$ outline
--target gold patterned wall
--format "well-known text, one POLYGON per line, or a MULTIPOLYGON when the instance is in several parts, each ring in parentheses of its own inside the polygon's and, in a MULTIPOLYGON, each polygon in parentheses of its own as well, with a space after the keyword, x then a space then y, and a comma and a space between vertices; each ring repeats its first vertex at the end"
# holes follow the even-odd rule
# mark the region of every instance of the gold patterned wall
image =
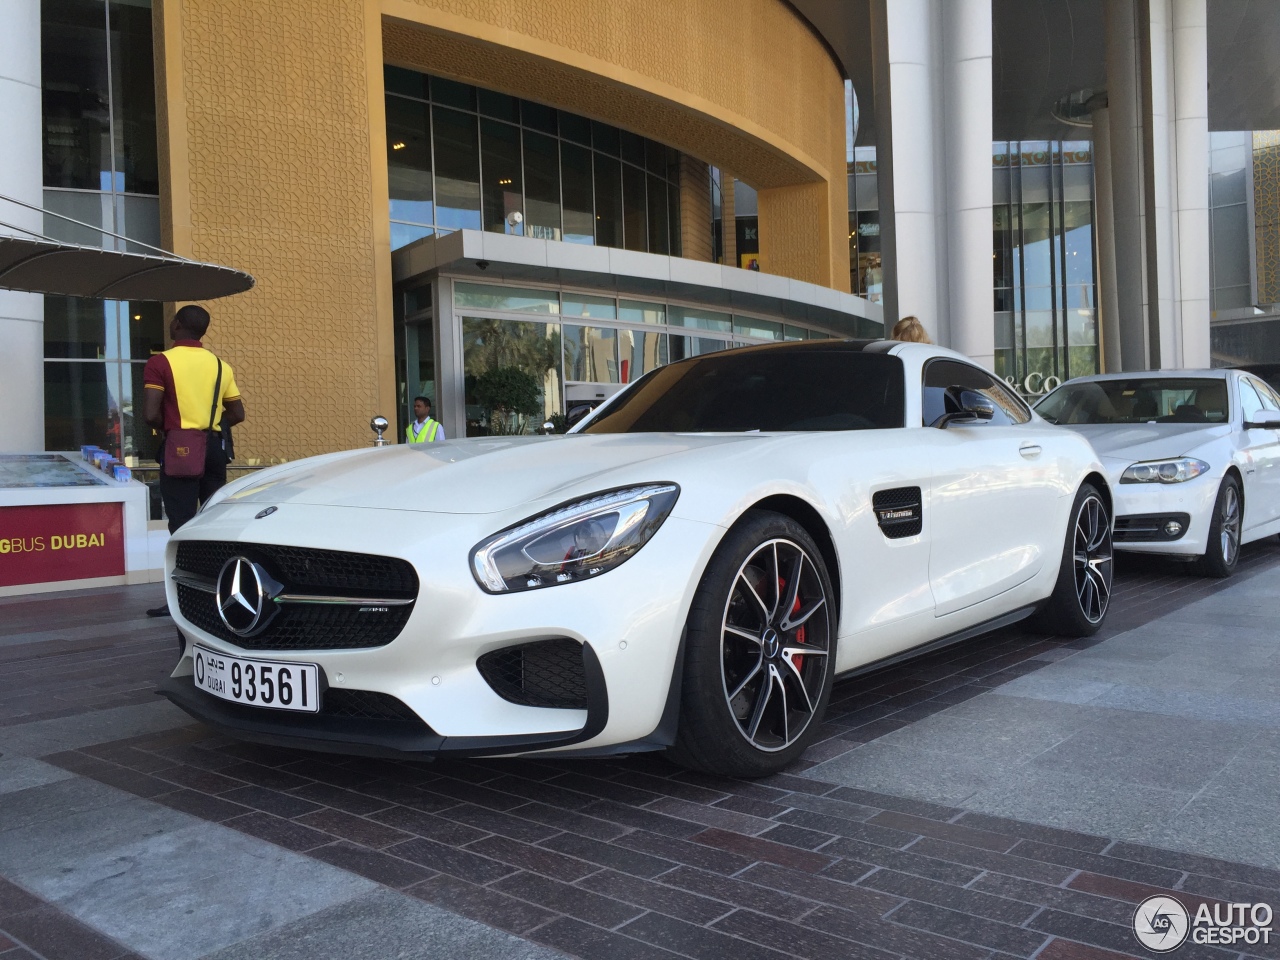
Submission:
POLYGON ((371 132, 382 128, 381 98, 370 98, 365 0, 292 0, 288 3, 241 0, 163 0, 156 32, 163 64, 162 139, 166 160, 166 238, 178 252, 251 271, 258 283, 249 293, 207 304, 213 316, 207 343, 234 367, 249 417, 236 434, 239 459, 295 458, 370 442, 369 418, 378 411, 391 415, 385 354, 391 327, 388 299, 379 310, 379 270, 389 279, 389 252, 381 259, 376 248, 388 214, 375 203, 371 132))
MULTIPOLYGON (((767 270, 848 290, 847 253, 832 240, 845 234, 843 82, 824 46, 783 0, 278 0, 155 0, 164 240, 177 253, 246 269, 258 280, 250 293, 208 304, 214 317, 207 342, 234 366, 249 416, 236 435, 240 459, 289 459, 369 443, 368 419, 377 412, 394 417, 394 353, 382 68, 385 60, 540 100, 641 133, 728 169, 762 190, 762 267, 767 270)), ((692 180, 687 184, 685 236, 691 241, 706 200, 692 180)), ((710 256, 696 241, 687 243, 689 257, 710 256)))
POLYGON ((1253 182, 1258 302, 1264 304, 1280 304, 1280 130, 1253 133, 1253 182))

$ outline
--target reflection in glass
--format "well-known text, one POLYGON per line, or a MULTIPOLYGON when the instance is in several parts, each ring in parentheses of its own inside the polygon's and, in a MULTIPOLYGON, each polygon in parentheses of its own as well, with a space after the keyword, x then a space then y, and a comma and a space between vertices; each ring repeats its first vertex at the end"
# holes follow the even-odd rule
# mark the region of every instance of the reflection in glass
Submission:
POLYGON ((394 250, 427 236, 431 236, 434 232, 433 228, 414 224, 405 224, 392 221, 391 226, 391 248, 394 250))
POLYGON ((152 253, 161 243, 159 198, 152 196, 139 196, 115 194, 115 233, 141 243, 110 239, 103 245, 140 253, 152 253))
POLYGON ((672 335, 668 337, 670 358, 671 362, 692 357, 720 351, 727 348, 729 344, 721 340, 706 338, 672 335))
POLYGON ((733 319, 733 328, 735 333, 753 337, 778 340, 783 338, 783 328, 781 323, 736 315, 733 319))
POLYGON ((559 314, 559 295, 553 290, 531 289, 462 282, 454 282, 454 299, 455 307, 546 314, 559 314))
POLYGON ((115 167, 120 185, 118 189, 134 193, 159 194, 159 182, 156 130, 155 79, 153 62, 152 17, 149 0, 114 1, 110 5, 112 95, 114 107, 115 167))
POLYGON ((455 229, 462 228, 477 229, 481 228, 477 116, 434 106, 433 110, 436 175, 436 222, 439 227, 455 229))
POLYGON ((524 134, 525 206, 525 235, 537 239, 561 240, 560 167, 557 140, 525 129, 524 134))
POLYGON ((46 358, 102 360, 120 358, 116 302, 50 295, 45 297, 44 354, 46 358))
POLYGON ((619 320, 635 323, 662 324, 666 323, 666 309, 663 304, 624 300, 619 300, 619 320))
POLYGON ((73 450, 85 444, 97 444, 118 457, 122 456, 120 405, 118 401, 120 365, 115 363, 75 363, 47 361, 44 368, 45 396, 45 448, 49 450, 73 450))
POLYGON ((570 381, 601 383, 620 383, 617 356, 617 331, 611 328, 590 327, 565 324, 563 330, 565 380, 570 381))
POLYGON ((429 108, 426 104, 389 95, 386 99, 389 190, 391 219, 429 225, 434 222, 431 151, 431 137, 429 108))
POLYGON ((562 303, 561 314, 565 319, 572 319, 576 317, 587 317, 595 319, 617 319, 617 309, 616 302, 611 298, 573 293, 567 291, 562 294, 561 299, 562 303))
POLYGON ((670 252, 670 236, 668 219, 669 213, 666 201, 667 186, 664 180, 651 174, 648 178, 648 252, 666 255, 670 252))
POLYGON ((561 349, 559 324, 462 317, 467 436, 529 434, 545 420, 561 414, 561 390, 560 373, 561 349))
POLYGON ((697 308, 673 306, 668 309, 668 321, 671 325, 689 327, 731 333, 733 329, 732 319, 729 314, 697 308))
POLYGON ((562 168, 564 241, 588 244, 596 242, 592 161, 592 153, 587 149, 562 142, 560 149, 562 168))
POLYGON ((45 216, 43 230, 46 235, 56 240, 89 246, 111 248, 116 241, 98 231, 69 222, 61 217, 100 227, 115 232, 112 217, 111 195, 97 192, 87 192, 45 189, 44 194, 44 203, 46 210, 63 216, 45 216))
POLYGON ((165 325, 162 304, 154 302, 133 301, 119 303, 121 320, 128 332, 127 338, 123 338, 128 348, 128 357, 133 360, 146 361, 154 353, 162 352, 165 348, 165 325))
POLYGON ((646 176, 643 170, 624 163, 622 167, 624 233, 623 237, 626 249, 642 251, 648 250, 647 224, 646 176))
POLYGON ((619 161, 598 153, 593 156, 596 212, 595 233, 595 243, 600 246, 623 247, 623 202, 621 184, 621 165, 619 161))
POLYGON ((523 224, 512 226, 507 219, 510 214, 519 211, 523 217, 520 131, 518 127, 485 118, 481 120, 482 165, 484 181, 484 230, 495 232, 523 235, 523 224))
POLYGON ((646 373, 668 363, 667 338, 665 334, 647 331, 623 329, 618 331, 620 354, 620 383, 630 383, 646 373))
POLYGON ((41 8, 43 121, 44 125, 44 182, 46 186, 99 190, 110 188, 111 171, 109 98, 105 6, 100 0, 44 0, 41 8))

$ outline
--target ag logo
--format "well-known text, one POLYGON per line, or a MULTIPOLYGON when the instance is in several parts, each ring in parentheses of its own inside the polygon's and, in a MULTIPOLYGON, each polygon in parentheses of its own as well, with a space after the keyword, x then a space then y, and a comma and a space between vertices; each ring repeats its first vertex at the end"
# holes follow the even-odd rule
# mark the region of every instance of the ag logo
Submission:
POLYGON ((1189 932, 1190 920, 1188 912, 1178 900, 1167 896, 1155 896, 1145 899, 1136 909, 1133 920, 1134 932, 1139 942, 1152 952, 1161 953, 1169 952, 1184 944, 1189 932))
POLYGON ((251 636, 265 626, 275 612, 274 598, 281 589, 260 566, 244 557, 239 556, 229 559, 223 566, 217 578, 216 601, 219 616, 228 630, 239 636, 251 636))

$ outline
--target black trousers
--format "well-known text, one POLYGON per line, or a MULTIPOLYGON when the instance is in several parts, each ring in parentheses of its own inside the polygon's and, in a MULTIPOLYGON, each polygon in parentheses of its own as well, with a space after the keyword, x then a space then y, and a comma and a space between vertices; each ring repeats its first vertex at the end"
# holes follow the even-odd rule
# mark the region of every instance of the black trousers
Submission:
POLYGON ((211 436, 206 447, 205 473, 198 477, 186 477, 176 478, 165 475, 162 467, 160 475, 160 490, 170 533, 175 532, 196 515, 200 504, 204 502, 226 483, 226 461, 219 444, 218 435, 211 436))

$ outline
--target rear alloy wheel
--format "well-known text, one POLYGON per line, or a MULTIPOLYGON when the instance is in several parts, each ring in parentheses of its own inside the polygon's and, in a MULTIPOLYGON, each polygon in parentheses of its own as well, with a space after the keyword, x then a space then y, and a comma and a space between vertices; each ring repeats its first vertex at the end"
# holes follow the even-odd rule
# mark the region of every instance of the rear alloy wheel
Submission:
POLYGON ((1087 483, 1081 486, 1073 503, 1058 578, 1053 592, 1037 618, 1040 628, 1057 635, 1081 637, 1095 634, 1104 621, 1111 597, 1113 561, 1111 518, 1105 502, 1095 486, 1087 483))
POLYGON ((1222 578, 1231 576, 1237 565, 1240 553, 1243 509, 1243 502, 1239 482, 1234 475, 1228 474, 1223 480, 1216 499, 1210 526, 1206 553, 1197 563, 1198 572, 1209 577, 1222 578))
POLYGON ((757 778, 778 772, 796 759, 813 739, 830 696, 835 654, 833 591, 822 555, 805 529, 789 517, 759 511, 750 515, 727 535, 713 557, 696 593, 688 624, 679 731, 671 756, 678 763, 710 773, 757 778))

